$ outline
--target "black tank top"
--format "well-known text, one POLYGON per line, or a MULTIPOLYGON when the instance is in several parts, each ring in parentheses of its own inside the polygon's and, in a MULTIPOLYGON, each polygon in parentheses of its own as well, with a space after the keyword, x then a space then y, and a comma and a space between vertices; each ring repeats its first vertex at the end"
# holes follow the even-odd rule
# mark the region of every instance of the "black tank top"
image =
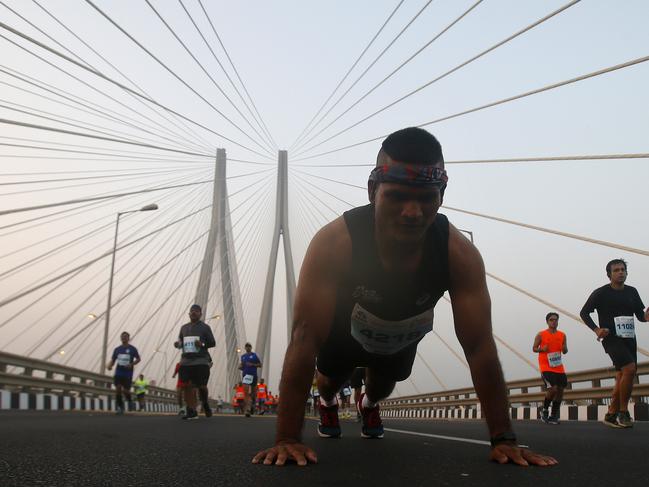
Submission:
POLYGON ((352 257, 351 268, 347 278, 338 289, 334 323, 330 337, 334 342, 341 338, 341 334, 350 336, 369 353, 388 354, 397 353, 400 340, 404 343, 418 341, 432 328, 433 308, 448 288, 449 279, 448 260, 448 247, 449 225, 446 216, 438 214, 426 234, 424 251, 421 264, 411 278, 406 281, 402 279, 397 280, 384 269, 379 257, 375 239, 374 206, 369 205, 349 210, 343 214, 352 242, 352 257), (426 330, 414 324, 418 318, 431 324, 426 330), (401 325, 408 333, 400 337, 398 330, 401 325), (367 316, 374 326, 364 326, 367 316), (412 326, 419 327, 419 336, 412 326))

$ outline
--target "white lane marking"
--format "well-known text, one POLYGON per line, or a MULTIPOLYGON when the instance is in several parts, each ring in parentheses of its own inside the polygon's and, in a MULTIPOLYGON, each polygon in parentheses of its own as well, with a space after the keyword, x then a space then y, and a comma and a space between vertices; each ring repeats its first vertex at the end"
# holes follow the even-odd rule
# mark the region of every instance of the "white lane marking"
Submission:
POLYGON ((390 428, 383 428, 387 431, 418 436, 428 437, 433 438, 454 441, 477 444, 482 445, 486 445, 491 446, 489 441, 478 440, 467 438, 456 437, 441 435, 402 430, 390 428))
MULTIPOLYGON (((481 440, 476 440, 468 438, 455 437, 442 435, 438 435, 418 432, 402 430, 395 429, 389 428, 384 428, 385 431, 395 432, 397 433, 408 434, 416 436, 421 436, 447 440, 454 441, 485 445, 491 446, 490 442, 481 440)), ((518 448, 529 448, 529 445, 520 445, 519 443, 518 448)))

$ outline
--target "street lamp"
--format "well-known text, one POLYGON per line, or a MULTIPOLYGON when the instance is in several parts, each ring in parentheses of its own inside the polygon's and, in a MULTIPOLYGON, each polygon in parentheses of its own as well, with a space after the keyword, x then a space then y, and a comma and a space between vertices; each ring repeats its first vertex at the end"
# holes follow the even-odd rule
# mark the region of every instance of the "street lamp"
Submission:
POLYGON ((136 212, 158 210, 158 205, 154 203, 144 206, 137 210, 133 210, 117 213, 114 240, 114 244, 112 254, 112 258, 110 274, 108 295, 107 304, 107 309, 105 315, 105 322, 103 342, 102 353, 102 360, 100 366, 100 373, 106 374, 107 345, 110 322, 110 316, 112 297, 112 292, 116 252, 118 235, 119 222, 121 215, 136 212))

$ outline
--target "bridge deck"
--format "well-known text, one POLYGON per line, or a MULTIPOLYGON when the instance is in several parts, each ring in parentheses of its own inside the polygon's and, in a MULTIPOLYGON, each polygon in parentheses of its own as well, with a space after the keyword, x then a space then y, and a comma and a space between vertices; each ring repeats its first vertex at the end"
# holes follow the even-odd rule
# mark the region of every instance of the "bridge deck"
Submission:
MULTIPOLYGON (((271 445, 276 418, 220 416, 186 423, 174 416, 130 415, 119 417, 104 413, 24 412, 0 412, 0 483, 3 487, 33 485, 74 486, 95 486, 186 485, 195 487, 219 485, 348 486, 368 485, 383 486, 455 485, 470 486, 534 485, 609 486, 624 483, 625 487, 649 485, 649 469, 646 458, 649 441, 649 423, 640 423, 630 430, 613 430, 598 423, 575 422, 552 426, 530 421, 516 421, 516 430, 522 443, 557 457, 561 464, 551 468, 525 468, 495 465, 487 461, 488 447, 483 445, 389 431, 384 440, 366 440, 359 437, 359 425, 351 421, 343 423, 343 438, 337 440, 317 438, 314 421, 307 421, 305 440, 319 453, 319 464, 300 469, 293 465, 284 468, 250 465, 250 459, 259 448, 271 445)), ((479 421, 385 420, 386 428, 428 434, 485 440, 485 424, 479 421)))

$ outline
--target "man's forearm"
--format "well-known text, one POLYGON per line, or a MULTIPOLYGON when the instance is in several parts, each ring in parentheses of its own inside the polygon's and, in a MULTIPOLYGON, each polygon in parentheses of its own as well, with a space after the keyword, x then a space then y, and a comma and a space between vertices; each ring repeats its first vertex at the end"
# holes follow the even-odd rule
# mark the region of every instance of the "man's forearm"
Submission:
POLYGON ((496 346, 492 339, 470 352, 467 356, 475 389, 482 406, 483 413, 487 423, 491 438, 507 431, 511 431, 511 422, 509 417, 507 392, 501 366, 498 359, 496 346))
POLYGON ((283 366, 280 388, 280 395, 282 399, 279 406, 278 413, 276 443, 283 441, 300 441, 304 418, 306 401, 313 376, 315 360, 315 354, 304 349, 292 341, 287 350, 283 366))

